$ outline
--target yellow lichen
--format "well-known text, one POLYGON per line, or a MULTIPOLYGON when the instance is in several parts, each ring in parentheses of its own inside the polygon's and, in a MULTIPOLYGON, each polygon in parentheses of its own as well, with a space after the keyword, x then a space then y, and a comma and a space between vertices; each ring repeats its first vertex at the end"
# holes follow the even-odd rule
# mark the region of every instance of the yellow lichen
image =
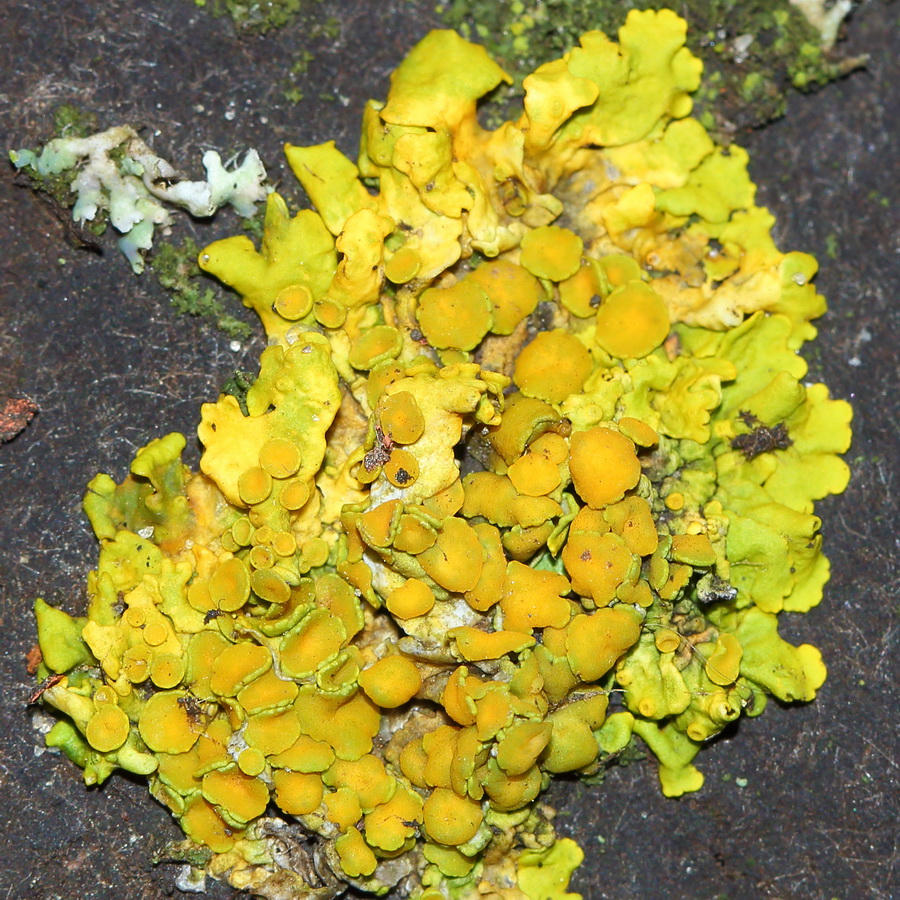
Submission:
POLYGON ((670 326, 669 317, 664 301, 653 289, 638 280, 614 289, 599 307, 596 314, 596 339, 599 345, 612 356, 622 358, 638 358, 646 356, 659 346, 668 335, 670 326))
POLYGON ((785 700, 811 701, 826 675, 818 650, 780 639, 777 615, 817 604, 828 576, 814 503, 846 486, 850 409, 820 385, 807 385, 799 350, 825 306, 811 284, 816 261, 775 247, 772 215, 757 206, 742 148, 719 148, 690 110, 700 65, 685 47, 686 24, 672 12, 631 11, 616 40, 597 31, 525 79, 523 113, 489 131, 479 123, 477 101, 508 78, 483 49, 448 31, 428 35, 393 74, 387 99, 365 107, 359 156, 352 162, 331 142, 287 149, 289 163, 315 207, 292 216, 278 193, 269 194, 261 247, 242 236, 219 241, 202 251, 200 266, 236 289, 261 318, 269 341, 243 403, 229 393, 202 407, 199 472, 181 462, 185 438, 172 434, 141 447, 121 485, 105 474, 93 479, 84 505, 102 547, 83 619, 36 602, 45 701, 65 717, 47 738, 84 766, 86 783, 99 783, 117 767, 144 776, 189 836, 184 851, 209 873, 262 896, 355 890, 380 895, 561 897, 578 854, 553 835, 541 794, 555 773, 596 774, 638 737, 658 759, 662 791, 674 797, 703 784, 693 761, 701 746, 743 713, 761 711, 766 692, 785 700), (624 707, 606 717, 611 695, 624 707))
POLYGON ((589 352, 577 338, 565 331, 558 329, 540 333, 519 355, 516 361, 513 377, 514 382, 524 395, 551 403, 562 403, 569 395, 580 391, 591 372, 592 366, 589 352))
POLYGON ((583 242, 580 236, 567 229, 558 226, 546 225, 527 232, 521 243, 521 265, 535 276, 559 282, 573 276, 580 266, 583 249, 583 242))
POLYGON ((587 431, 574 434, 571 441, 570 469, 574 487, 589 506, 596 509, 621 500, 627 490, 636 486, 641 470, 633 442, 622 434, 607 427, 597 426, 587 431))
POLYGON ((399 655, 383 657, 372 666, 364 670, 359 677, 359 685, 373 701, 383 708, 394 708, 402 705, 415 696, 421 687, 422 679, 419 670, 411 660, 399 655))
POLYGON ((430 794, 423 807, 423 819, 426 832, 430 838, 439 843, 451 846, 463 845, 475 835, 483 819, 483 814, 479 805, 468 798, 461 797, 449 789, 437 787, 430 794))
POLYGON ((468 276, 468 280, 480 286, 488 297, 493 307, 490 330, 496 334, 503 335, 512 334, 520 323, 534 311, 543 294, 540 283, 523 267, 505 259, 497 259, 484 262, 468 276))
POLYGON ((555 573, 535 570, 514 560, 508 564, 505 581, 500 600, 504 625, 507 630, 530 634, 534 628, 549 627, 560 628, 567 624, 571 616, 570 603, 564 598, 571 586, 567 578, 555 573))
POLYGON ((421 295, 417 312, 417 319, 423 334, 430 344, 439 349, 471 350, 475 348, 493 324, 492 304, 487 294, 474 280, 463 280, 448 288, 430 288, 421 295))

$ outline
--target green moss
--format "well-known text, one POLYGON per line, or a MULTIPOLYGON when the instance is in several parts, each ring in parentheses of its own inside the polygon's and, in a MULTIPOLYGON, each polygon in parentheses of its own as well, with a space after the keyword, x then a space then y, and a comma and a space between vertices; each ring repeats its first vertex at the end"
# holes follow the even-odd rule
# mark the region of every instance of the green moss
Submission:
POLYGON ((764 76, 759 72, 751 72, 745 78, 741 86, 741 97, 748 103, 758 102, 764 99, 766 95, 767 82, 764 76))
POLYGON ((239 368, 234 370, 232 374, 226 381, 222 388, 221 393, 227 395, 233 396, 237 401, 243 415, 248 417, 249 413, 247 405, 247 393, 252 386, 257 377, 250 372, 239 368))
POLYGON ((243 218, 241 224, 244 231, 252 240, 258 244, 262 241, 264 230, 264 215, 258 214, 248 218, 243 218))
POLYGON ((312 38, 323 36, 330 41, 336 39, 340 33, 340 21, 333 16, 321 21, 317 20, 317 10, 322 0, 194 0, 198 7, 210 9, 215 18, 227 16, 231 18, 238 33, 246 35, 263 35, 291 24, 304 14, 308 14, 309 22, 303 22, 305 32, 312 38))
MULTIPOLYGON (((301 102, 307 95, 306 89, 309 85, 305 78, 315 57, 314 53, 308 49, 302 49, 289 68, 288 73, 282 83, 282 95, 287 102, 294 104, 301 102)), ((314 41, 320 39, 330 42, 335 41, 341 34, 341 23, 336 17, 330 17, 321 22, 316 20, 313 16, 309 16, 307 21, 302 21, 300 29, 307 41, 314 41)))
MULTIPOLYGON (((63 210, 71 208, 75 202, 75 196, 71 189, 72 172, 53 175, 41 175, 30 166, 20 170, 28 179, 33 190, 48 197, 55 207, 63 210)), ((89 230, 95 234, 102 234, 108 222, 108 218, 104 211, 94 222, 89 223, 89 230)))
POLYGON ((203 867, 213 858, 213 852, 206 847, 199 847, 187 841, 181 842, 171 842, 165 845, 161 852, 153 856, 151 860, 154 865, 173 862, 184 863, 194 867, 203 867))
POLYGON ((265 35, 269 31, 283 27, 292 21, 309 1, 299 0, 211 0, 195 0, 196 6, 209 8, 215 17, 230 16, 238 33, 265 35))
POLYGON ((318 24, 312 36, 321 36, 330 41, 334 41, 340 36, 341 30, 340 20, 332 16, 318 24))
MULTIPOLYGON (((333 15, 322 20, 320 13, 321 0, 195 0, 196 6, 209 9, 215 18, 227 16, 231 19, 238 34, 260 36, 290 25, 296 25, 306 43, 322 39, 328 42, 334 42, 341 34, 341 21, 333 15)), ((302 49, 295 60, 289 67, 281 85, 284 101, 293 104, 301 102, 307 95, 303 81, 314 55, 309 49, 302 49)))
POLYGON ((80 108, 71 103, 63 103, 54 109, 53 115, 54 121, 54 130, 53 137, 86 137, 93 133, 97 130, 97 118, 94 113, 80 108))
POLYGON ((284 79, 282 92, 285 100, 290 103, 295 104, 303 100, 305 94, 300 85, 308 71, 310 63, 314 60, 314 55, 308 50, 302 50, 299 55, 289 69, 287 77, 284 79))
POLYGON ((228 336, 240 340, 247 340, 253 334, 250 326, 228 313, 217 291, 212 288, 196 262, 199 248, 195 241, 188 237, 181 244, 163 243, 150 259, 150 266, 161 286, 169 292, 171 305, 181 314, 201 317, 208 320, 228 336))

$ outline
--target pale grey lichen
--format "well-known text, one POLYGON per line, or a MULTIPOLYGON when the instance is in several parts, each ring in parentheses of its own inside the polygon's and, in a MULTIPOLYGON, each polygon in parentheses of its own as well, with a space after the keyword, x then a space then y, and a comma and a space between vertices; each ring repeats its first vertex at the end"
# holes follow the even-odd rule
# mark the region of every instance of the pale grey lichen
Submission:
POLYGON ((202 159, 207 179, 194 181, 183 178, 171 164, 154 153, 131 126, 122 125, 85 137, 62 137, 51 140, 39 151, 23 149, 10 152, 10 159, 19 170, 27 168, 40 177, 72 175, 68 186, 76 198, 72 213, 75 222, 94 222, 101 213, 106 213, 110 224, 122 235, 117 244, 137 274, 143 271, 144 263, 141 252, 151 249, 155 229, 160 226, 166 234, 171 224, 171 207, 178 207, 199 218, 209 217, 219 208, 229 205, 247 219, 254 214, 256 203, 265 199, 268 192, 265 169, 256 151, 250 149, 237 167, 228 169, 216 151, 207 150, 202 159))
POLYGON ((789 0, 790 4, 799 10, 814 28, 818 30, 821 36, 821 46, 823 50, 829 50, 835 45, 840 27, 853 8, 853 0, 807 0, 789 0))

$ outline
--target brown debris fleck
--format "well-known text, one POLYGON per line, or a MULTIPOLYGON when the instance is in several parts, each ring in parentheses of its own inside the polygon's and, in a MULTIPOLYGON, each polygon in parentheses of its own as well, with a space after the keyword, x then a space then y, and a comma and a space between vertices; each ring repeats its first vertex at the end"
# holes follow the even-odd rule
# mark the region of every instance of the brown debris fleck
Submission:
POLYGON ((363 464, 367 472, 373 471, 380 466, 385 464, 390 461, 393 442, 389 435, 385 435, 381 427, 376 424, 375 427, 376 438, 374 446, 363 458, 363 464))
POLYGON ((763 453, 778 449, 785 450, 794 443, 789 436, 785 424, 781 422, 773 427, 763 426, 756 417, 747 411, 741 411, 740 418, 747 426, 755 426, 751 432, 739 435, 732 439, 730 447, 743 453, 748 461, 763 453))
POLYGON ((42 681, 41 683, 30 696, 27 702, 28 705, 32 705, 38 701, 45 691, 54 686, 66 677, 59 673, 51 675, 42 681))
POLYGON ((10 441, 25 429, 38 411, 37 405, 28 397, 7 398, 0 407, 0 444, 10 441))
POLYGON ((35 644, 31 648, 26 655, 26 668, 29 675, 35 675, 43 659, 39 645, 35 644))

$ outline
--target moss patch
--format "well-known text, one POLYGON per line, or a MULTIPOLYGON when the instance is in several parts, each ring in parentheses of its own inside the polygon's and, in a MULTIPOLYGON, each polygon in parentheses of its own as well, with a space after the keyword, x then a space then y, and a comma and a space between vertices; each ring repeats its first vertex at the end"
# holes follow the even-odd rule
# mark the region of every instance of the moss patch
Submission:
POLYGON ((249 325, 227 312, 222 299, 222 290, 211 287, 211 282, 204 276, 196 262, 199 248, 193 238, 187 237, 180 244, 162 243, 150 261, 150 266, 161 286, 169 293, 172 306, 180 314, 200 317, 207 320, 228 336, 238 340, 246 340, 251 336, 252 330, 249 325))

